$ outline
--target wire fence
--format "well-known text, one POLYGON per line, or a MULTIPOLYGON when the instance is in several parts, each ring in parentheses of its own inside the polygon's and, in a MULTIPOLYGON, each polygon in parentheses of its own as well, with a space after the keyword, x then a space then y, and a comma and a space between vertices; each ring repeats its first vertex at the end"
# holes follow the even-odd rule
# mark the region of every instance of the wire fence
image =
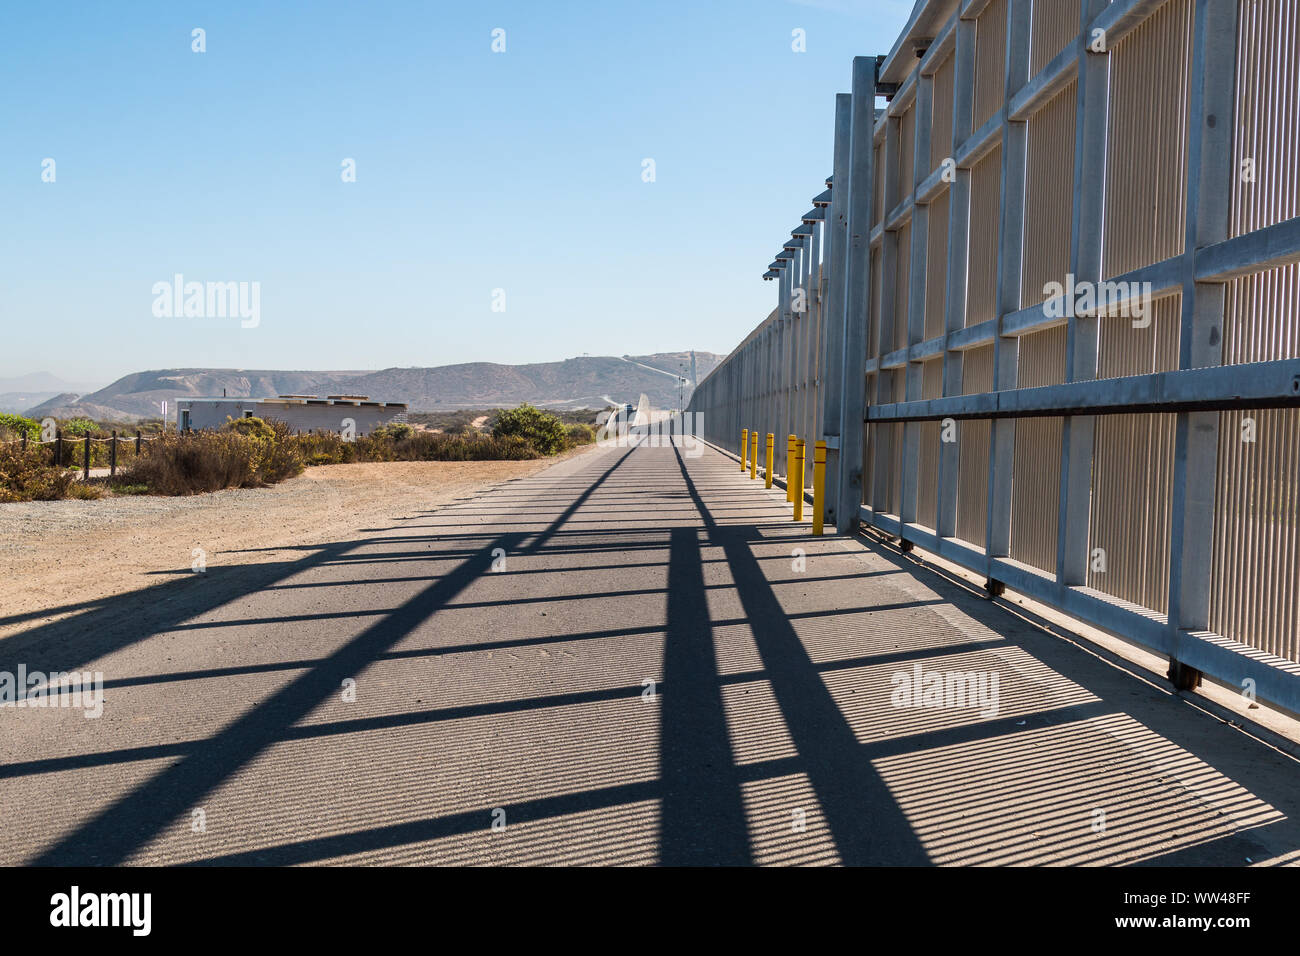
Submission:
POLYGON ((81 471, 83 480, 90 480, 92 469, 108 468, 108 478, 116 477, 119 469, 127 463, 120 460, 120 453, 124 446, 132 452, 132 459, 139 456, 145 444, 157 440, 161 435, 144 436, 138 429, 133 436, 118 435, 115 430, 109 437, 97 437, 89 435, 69 436, 57 432, 53 438, 33 438, 27 435, 0 441, 0 446, 18 446, 24 451, 33 448, 47 448, 51 450, 49 464, 54 467, 62 467, 81 471))

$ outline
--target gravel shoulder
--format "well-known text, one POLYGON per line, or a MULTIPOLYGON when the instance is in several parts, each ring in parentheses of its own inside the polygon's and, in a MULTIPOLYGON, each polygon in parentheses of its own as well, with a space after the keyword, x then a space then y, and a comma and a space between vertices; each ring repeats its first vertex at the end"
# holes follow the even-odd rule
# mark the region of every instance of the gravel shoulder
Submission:
POLYGON ((0 627, 0 638, 33 626, 32 612, 51 611, 45 622, 63 616, 55 610, 157 585, 162 574, 190 575, 194 549, 202 548, 207 564, 238 565, 302 555, 300 551, 275 551, 347 539, 355 532, 392 518, 480 493, 503 482, 541 472, 558 461, 590 451, 590 446, 554 458, 525 461, 357 463, 312 467, 296 478, 263 489, 235 489, 184 497, 129 496, 87 501, 73 500, 0 504, 0 619, 21 613, 27 619, 0 627))

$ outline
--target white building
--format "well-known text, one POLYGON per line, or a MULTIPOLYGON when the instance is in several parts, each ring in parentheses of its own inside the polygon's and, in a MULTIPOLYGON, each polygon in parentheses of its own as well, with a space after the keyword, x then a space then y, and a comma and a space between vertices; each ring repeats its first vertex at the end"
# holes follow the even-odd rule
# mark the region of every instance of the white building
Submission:
POLYGON ((216 429, 231 419, 252 417, 285 422, 294 432, 332 431, 341 432, 350 427, 356 436, 366 435, 381 425, 406 421, 407 403, 372 401, 366 396, 341 395, 321 397, 305 395, 284 395, 274 398, 226 398, 182 399, 177 401, 177 425, 180 430, 216 429))

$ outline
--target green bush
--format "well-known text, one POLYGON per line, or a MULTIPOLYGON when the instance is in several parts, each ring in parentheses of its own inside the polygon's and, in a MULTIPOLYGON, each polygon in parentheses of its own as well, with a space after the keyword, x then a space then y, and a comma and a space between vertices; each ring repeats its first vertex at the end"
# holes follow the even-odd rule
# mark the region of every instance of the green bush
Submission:
POLYGON ((109 486, 114 495, 128 496, 137 495, 148 494, 148 487, 143 484, 131 484, 111 483, 109 486))
POLYGON ((557 417, 526 403, 517 408, 501 412, 493 424, 493 436, 497 438, 515 437, 524 439, 542 455, 555 455, 566 447, 566 432, 564 424, 557 417))
POLYGON ((411 425, 404 423, 392 423, 387 425, 382 425, 371 432, 371 437, 377 439, 384 439, 401 440, 408 439, 415 433, 411 425))
POLYGON ((40 440, 40 424, 34 420, 20 415, 4 413, 0 415, 0 441, 12 438, 20 438, 26 435, 29 440, 40 440))
POLYGON ((584 424, 571 424, 566 427, 566 443, 570 448, 594 443, 596 439, 596 432, 591 426, 584 424))
POLYGON ((74 473, 49 465, 43 447, 33 446, 24 451, 18 444, 0 445, 0 502, 41 501, 69 498, 98 498, 102 492, 96 487, 78 481, 74 473))
POLYGON ((59 426, 64 437, 83 437, 89 434, 93 437, 101 431, 96 423, 88 419, 80 418, 65 421, 59 426))
POLYGON ((270 423, 259 417, 251 416, 237 419, 228 417, 225 424, 221 426, 221 430, 230 432, 261 440, 271 440, 276 436, 270 423))

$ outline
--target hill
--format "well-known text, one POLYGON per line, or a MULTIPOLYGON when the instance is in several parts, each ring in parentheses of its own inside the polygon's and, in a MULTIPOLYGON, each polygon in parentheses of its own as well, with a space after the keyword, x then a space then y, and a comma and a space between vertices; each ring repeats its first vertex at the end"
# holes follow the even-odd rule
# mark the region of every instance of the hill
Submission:
MULTIPOLYGON (((247 397, 258 398, 287 394, 364 394, 379 400, 407 402, 412 411, 433 411, 469 407, 504 407, 526 402, 553 408, 600 408, 611 402, 635 402, 643 392, 658 408, 676 408, 678 400, 678 371, 690 378, 690 352, 636 356, 583 356, 558 362, 515 365, 472 363, 434 367, 392 368, 376 371, 307 371, 186 368, 144 371, 130 374, 97 391, 84 395, 62 393, 26 411, 32 417, 83 417, 121 421, 158 417, 163 400, 172 408, 177 398, 247 397)), ((723 356, 697 351, 696 370, 701 379, 716 366, 723 356)), ((690 383, 683 392, 689 399, 690 383)))
POLYGON ((0 413, 23 413, 28 409, 45 403, 67 393, 73 393, 73 397, 92 391, 99 386, 70 382, 46 372, 37 372, 14 377, 0 377, 0 413))
POLYGON ((26 411, 28 417, 86 417, 98 420, 130 421, 161 416, 161 402, 168 401, 173 408, 176 398, 221 397, 271 397, 279 394, 309 392, 332 387, 332 382, 361 374, 357 372, 307 372, 264 370, 232 370, 191 368, 147 371, 130 374, 97 391, 82 395, 63 393, 26 411))
MULTIPOLYGON (((374 397, 391 396, 407 401, 416 411, 469 407, 513 406, 526 401, 540 406, 560 408, 600 408, 612 402, 635 402, 643 392, 657 408, 675 408, 678 401, 677 373, 667 370, 675 365, 678 352, 649 356, 605 357, 584 356, 551 363, 505 365, 490 363, 471 363, 430 368, 392 368, 364 375, 350 381, 349 388, 374 397)), ((722 358, 711 353, 697 353, 697 369, 701 378, 722 358)), ((685 359, 689 376, 689 353, 685 359)))

